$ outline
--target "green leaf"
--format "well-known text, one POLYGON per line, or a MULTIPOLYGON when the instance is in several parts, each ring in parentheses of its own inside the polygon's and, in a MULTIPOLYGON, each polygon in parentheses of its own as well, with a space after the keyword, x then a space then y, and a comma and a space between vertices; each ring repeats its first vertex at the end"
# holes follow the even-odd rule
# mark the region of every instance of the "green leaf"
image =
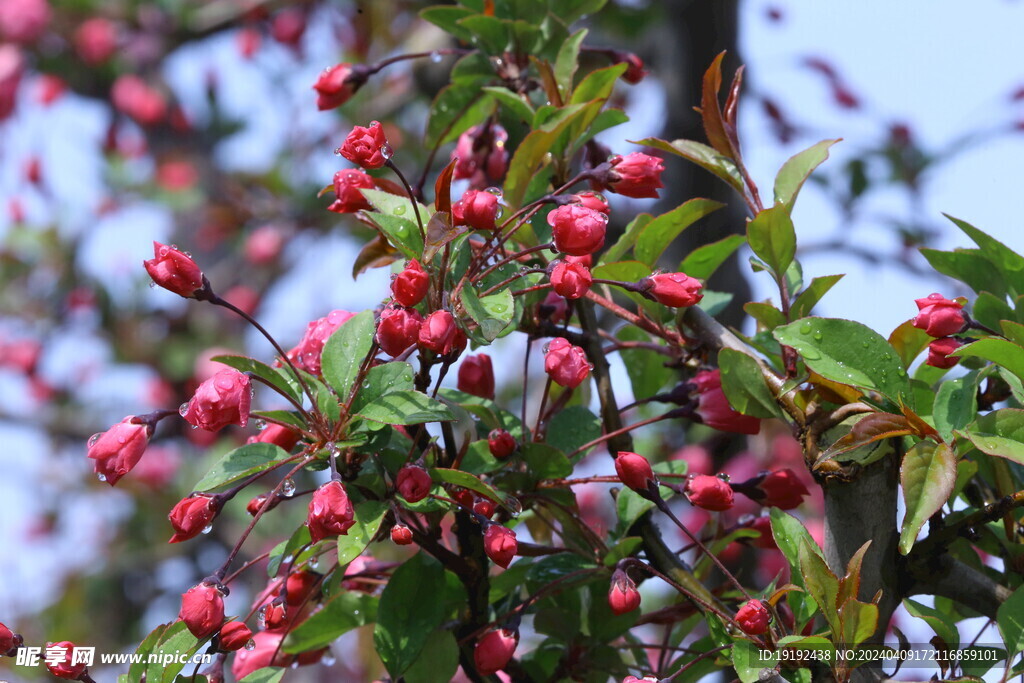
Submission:
POLYGON ((679 270, 693 277, 704 280, 710 277, 740 246, 746 242, 746 237, 742 235, 729 235, 721 240, 699 247, 688 254, 680 265, 679 270))
POLYGON ((289 457, 289 453, 274 444, 264 443, 253 443, 244 445, 225 454, 206 474, 193 488, 197 491, 207 491, 233 483, 268 469, 289 457))
POLYGON ((744 182, 735 162, 719 153, 712 147, 695 141, 680 139, 671 142, 655 138, 647 138, 639 141, 628 141, 638 144, 656 148, 685 158, 698 165, 720 178, 740 194, 744 195, 744 182))
POLYGON ((449 631, 439 630, 429 634, 420 656, 404 675, 405 683, 433 683, 452 679, 459 665, 459 650, 454 635, 449 631))
POLYGON ((287 368, 276 369, 257 360, 242 356, 220 355, 210 359, 240 371, 252 374, 266 380, 285 395, 300 401, 303 393, 301 387, 287 368))
MULTIPOLYGON (((179 622, 171 622, 171 623, 159 625, 145 637, 136 650, 135 653, 139 655, 147 655, 152 652, 154 648, 164 634, 174 624, 179 622)), ((132 663, 129 668, 128 679, 133 682, 141 681, 146 672, 147 664, 147 657, 140 657, 139 660, 132 663)))
POLYGON ((285 541, 283 541, 273 548, 270 554, 267 570, 269 578, 276 578, 284 558, 288 556, 293 556, 301 549, 311 544, 311 538, 308 528, 304 523, 296 529, 296 531, 285 541))
POLYGON ((777 175, 774 187, 775 202, 786 206, 788 212, 791 212, 799 192, 804 183, 814 170, 829 157, 829 148, 840 140, 832 139, 819 142, 788 159, 783 165, 777 175))
POLYGON ((757 361, 750 356, 737 350, 725 348, 719 352, 718 361, 721 372, 722 388, 731 406, 740 413, 760 418, 778 417, 784 420, 784 416, 764 381, 763 373, 757 361))
POLYGON ((922 247, 919 251, 936 271, 965 283, 977 293, 987 291, 999 296, 1005 296, 1007 292, 1006 284, 991 262, 977 249, 958 249, 947 252, 922 247))
POLYGON ((948 215, 944 214, 976 243, 985 257, 992 263, 1001 274, 1011 289, 1014 296, 1024 293, 1024 258, 984 232, 963 221, 948 215))
POLYGON ((845 645, 856 646, 869 639, 875 632, 878 624, 879 612, 877 605, 859 601, 851 596, 839 607, 839 619, 842 625, 842 641, 845 645))
POLYGON ((800 572, 806 588, 822 611, 834 634, 838 634, 841 630, 837 605, 837 599, 839 592, 839 580, 828 567, 816 543, 804 539, 800 542, 797 552, 799 560, 800 572))
POLYGON ((342 591, 324 603, 322 607, 288 633, 282 647, 283 651, 289 653, 299 653, 322 648, 327 646, 345 633, 376 621, 378 604, 378 598, 356 591, 342 591))
POLYGON ((744 305, 744 311, 758 322, 762 326, 768 330, 772 330, 786 323, 785 315, 777 308, 772 304, 764 302, 750 302, 744 305))
POLYGON ((568 407, 556 412, 547 427, 546 436, 546 443, 564 453, 569 453, 601 436, 601 420, 586 407, 577 405, 568 407))
POLYGON ((903 605, 910 615, 924 620, 947 645, 956 649, 960 643, 960 637, 955 620, 949 615, 941 611, 909 599, 903 599, 903 605))
POLYGON ((975 357, 990 361, 1005 368, 1024 381, 1024 348, 1007 340, 998 338, 984 338, 961 347, 948 355, 963 357, 975 357))
POLYGON ((1024 410, 1008 408, 991 412, 978 418, 969 428, 966 435, 976 448, 989 455, 1005 458, 1024 465, 1024 410))
POLYGON ((509 111, 523 121, 529 124, 534 120, 535 113, 530 104, 524 99, 507 88, 498 86, 487 86, 482 89, 489 94, 509 111))
POLYGON ((928 345, 934 339, 924 331, 913 326, 913 320, 908 320, 897 327, 889 336, 888 342, 896 351, 904 368, 909 368, 914 360, 928 345))
POLYGON ((906 510, 899 543, 899 551, 904 555, 909 553, 921 529, 931 516, 941 509, 951 495, 956 479, 956 456, 947 444, 935 444, 929 441, 921 441, 911 448, 904 456, 900 471, 900 477, 906 510))
POLYGON ((796 238, 794 226, 786 206, 778 204, 760 212, 747 224, 747 239, 752 251, 771 268, 776 277, 782 277, 792 262, 796 251, 796 238))
MULTIPOLYGON (((643 348, 622 348, 619 352, 631 381, 634 397, 638 399, 647 398, 654 395, 665 385, 672 375, 672 371, 665 367, 666 357, 656 352, 643 348)), ((651 343, 652 339, 647 333, 634 326, 622 326, 615 334, 618 340, 651 343)), ((548 432, 554 437, 558 432, 552 429, 548 432)), ((598 433, 594 438, 600 435, 600 428, 598 422, 598 433)), ((559 412, 556 417, 564 411, 559 412)))
POLYGON ((735 637, 732 649, 732 662, 738 678, 742 683, 758 683, 763 680, 760 675, 762 670, 766 669, 771 670, 776 666, 780 655, 775 651, 766 657, 761 653, 768 652, 753 642, 744 638, 735 637))
POLYGON ((396 391, 410 391, 414 389, 414 372, 412 367, 409 363, 392 361, 372 368, 367 372, 366 377, 353 402, 352 411, 356 413, 386 394, 396 391))
POLYGON ((355 523, 348 531, 346 535, 340 535, 337 540, 338 562, 339 566, 344 566, 363 553, 377 534, 389 507, 388 502, 375 500, 367 500, 354 506, 355 523))
POLYGON ((322 373, 325 381, 343 401, 347 398, 361 368, 373 345, 375 329, 374 315, 371 311, 363 311, 343 323, 328 339, 324 345, 321 356, 322 373))
POLYGON ((560 92, 564 101, 572 89, 574 75, 578 67, 580 47, 588 32, 588 29, 580 29, 564 42, 559 50, 554 69, 555 78, 560 92))
POLYGON ((964 377, 944 381, 940 385, 934 401, 932 415, 935 427, 944 440, 951 440, 954 430, 962 429, 975 419, 977 412, 977 391, 980 380, 980 374, 975 370, 964 377))
MULTIPOLYGON (((361 211, 359 216, 371 225, 377 227, 390 244, 401 252, 408 259, 419 259, 422 255, 424 247, 423 242, 423 236, 415 222, 415 217, 410 218, 384 213, 361 211)), ((373 191, 369 190, 362 190, 364 195, 373 191)))
POLYGON ((146 673, 146 680, 152 682, 171 682, 184 667, 187 660, 200 646, 200 641, 189 632, 184 622, 178 621, 173 623, 162 632, 148 658, 149 663, 146 673))
POLYGON ((627 69, 628 65, 622 63, 591 71, 576 87, 569 101, 570 104, 580 104, 591 102, 601 105, 608 99, 617 80, 627 69))
POLYGON ((814 307, 829 290, 845 276, 841 274, 813 278, 809 286, 796 298, 791 308, 791 315, 795 318, 800 318, 808 316, 812 311, 814 307))
POLYGON ((913 398, 908 377, 898 356, 886 340, 868 327, 856 322, 840 319, 809 317, 775 329, 773 335, 779 343, 793 347, 798 351, 810 369, 827 379, 840 383, 878 391, 896 403, 902 397, 905 404, 912 406, 913 398))
POLYGON ((447 468, 432 468, 430 471, 431 477, 437 480, 472 490, 487 497, 493 501, 504 506, 509 510, 518 513, 521 507, 517 499, 499 491, 472 474, 458 470, 447 468))
POLYGON ((687 228, 701 218, 724 206, 720 202, 697 198, 688 201, 674 209, 650 221, 639 234, 634 250, 637 260, 653 268, 672 241, 687 228))
POLYGON ((998 607, 997 618, 998 627, 1008 651, 1014 655, 1024 650, 1024 585, 1017 588, 1009 598, 998 607))
POLYGON ((492 16, 486 16, 482 14, 474 14, 458 21, 459 25, 470 31, 473 36, 470 42, 478 46, 491 55, 500 55, 506 50, 510 43, 509 36, 510 23, 492 16))
POLYGON ((397 679, 417 661, 431 633, 439 627, 445 618, 445 604, 437 598, 445 591, 446 582, 443 567, 425 552, 419 552, 396 569, 381 595, 374 634, 374 641, 377 652, 392 678, 397 679))
POLYGON ((558 17, 568 25, 573 23, 583 17, 597 12, 606 5, 607 0, 558 0, 557 9, 558 17))
POLYGON ((359 411, 358 415, 369 420, 386 424, 405 425, 449 421, 454 420, 454 416, 444 404, 417 391, 402 390, 389 393, 379 398, 359 411))
POLYGON ((480 332, 487 341, 492 341, 498 337, 503 330, 508 327, 515 315, 515 304, 510 289, 505 289, 493 294, 479 298, 471 285, 462 289, 462 301, 466 311, 474 321, 478 323, 480 332))
POLYGON ((610 247, 602 254, 599 263, 604 264, 613 263, 621 260, 631 248, 635 245, 637 238, 646 225, 654 219, 652 215, 645 213, 641 213, 636 216, 626 227, 616 243, 610 247))
POLYGON ((420 10, 420 17, 429 22, 434 24, 464 42, 470 42, 472 38, 472 33, 458 22, 462 19, 474 15, 474 11, 463 7, 449 6, 435 6, 420 10))
POLYGON ((1019 345, 1024 345, 1024 325, 1005 319, 998 322, 1003 335, 1013 342, 1019 345))
POLYGON ((975 300, 972 309, 972 317, 977 321, 991 328, 998 328, 1001 322, 1015 318, 1014 311, 1006 301, 1005 297, 998 297, 988 292, 981 292, 975 300))
POLYGON ((563 452, 549 445, 541 443, 527 443, 522 448, 522 454, 529 470, 537 479, 556 479, 569 476, 573 470, 573 465, 563 452))
POLYGON ((280 683, 286 671, 284 668, 272 667, 265 667, 253 672, 245 677, 238 683, 280 683))

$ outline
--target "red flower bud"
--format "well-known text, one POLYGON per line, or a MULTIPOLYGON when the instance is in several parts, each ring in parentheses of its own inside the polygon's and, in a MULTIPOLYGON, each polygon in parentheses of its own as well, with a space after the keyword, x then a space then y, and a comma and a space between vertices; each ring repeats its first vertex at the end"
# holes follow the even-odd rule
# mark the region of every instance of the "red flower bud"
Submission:
POLYGON ((490 524, 484 534, 485 552, 492 561, 503 568, 507 568, 518 551, 518 545, 515 534, 512 530, 498 524, 490 524))
POLYGON ((264 225, 249 234, 245 242, 244 249, 245 258, 254 265, 267 265, 275 262, 280 254, 285 243, 285 237, 281 229, 274 225, 264 225))
POLYGON ((94 66, 106 61, 117 51, 118 34, 117 26, 108 19, 101 17, 93 17, 82 22, 75 31, 73 35, 73 42, 77 53, 87 65, 94 66))
POLYGON ((632 675, 628 675, 623 679, 622 683, 659 683, 659 679, 654 676, 646 676, 642 678, 638 678, 632 675))
POLYGON ((553 240, 557 251, 576 256, 582 256, 593 253, 600 249, 604 244, 608 218, 605 214, 581 205, 570 204, 556 208, 547 215, 547 222, 552 228, 553 240))
POLYGON ((474 495, 470 490, 461 488, 454 491, 451 495, 452 499, 462 507, 466 509, 471 509, 474 504, 474 495))
POLYGON ((125 74, 118 77, 114 82, 111 89, 111 100, 114 108, 128 116, 143 126, 153 126, 163 121, 167 113, 167 103, 163 94, 151 86, 142 78, 133 74, 125 74))
POLYGON ((429 276, 417 259, 412 259, 403 271, 392 280, 391 289, 394 299, 404 306, 411 307, 416 305, 422 301, 428 292, 430 281, 429 276))
POLYGON ((415 310, 393 307, 386 307, 381 314, 376 333, 376 340, 378 344, 385 352, 394 357, 398 356, 418 341, 421 328, 423 324, 423 317, 415 310))
POLYGON ((696 506, 707 510, 722 511, 729 509, 733 506, 733 491, 729 483, 717 477, 708 475, 695 475, 687 484, 686 492, 691 503, 696 506))
POLYGON ((154 258, 143 262, 145 268, 155 284, 179 295, 186 298, 195 298, 196 293, 204 288, 204 276, 197 264, 186 254, 182 252, 175 247, 164 245, 154 241, 154 258))
POLYGON ((427 349, 441 355, 445 355, 449 353, 456 347, 458 338, 458 328, 454 318, 451 313, 445 310, 438 310, 430 314, 425 320, 419 330, 418 343, 421 348, 427 349))
POLYGON ((745 415, 734 410, 729 403, 721 387, 721 377, 718 369, 708 371, 701 371, 695 376, 693 381, 699 391, 696 413, 704 424, 721 431, 753 435, 758 433, 760 429, 760 419, 745 415))
POLYGON ((625 62, 628 66, 622 77, 625 82, 635 85, 641 82, 648 73, 644 68, 644 63, 642 59, 634 53, 620 53, 621 57, 620 63, 625 62))
POLYGON ((601 212, 607 216, 610 212, 610 207, 603 195, 597 192, 588 191, 573 195, 572 199, 586 208, 601 212))
POLYGON ((491 358, 486 354, 482 353, 465 357, 459 367, 457 385, 459 390, 479 397, 493 400, 495 395, 495 382, 491 358))
POLYGON ((673 307, 688 307, 697 304, 703 297, 701 291, 703 286, 698 280, 680 272, 674 273, 659 273, 647 278, 651 285, 648 291, 660 304, 673 307))
POLYGON ((288 606, 293 607, 298 607, 303 605, 307 600, 317 589, 322 579, 321 575, 315 572, 306 570, 301 570, 290 573, 285 581, 285 601, 288 606))
POLYGON ((455 225, 467 225, 475 229, 492 231, 496 229, 496 222, 501 210, 497 194, 487 191, 468 190, 452 207, 452 218, 455 225))
POLYGON ((48 671, 56 677, 69 680, 78 680, 87 669, 87 665, 83 663, 71 664, 75 644, 69 641, 61 641, 47 646, 47 656, 44 664, 48 671), (63 655, 58 658, 51 657, 49 652, 63 651, 63 655))
POLYGON ((353 213, 357 211, 370 209, 371 206, 361 191, 363 189, 375 189, 375 183, 372 177, 359 169, 344 169, 336 172, 333 177, 334 191, 336 196, 335 200, 327 209, 337 213, 353 213))
POLYGON ((770 618, 770 614, 762 601, 754 599, 747 602, 736 612, 735 620, 744 632, 750 635, 763 635, 768 629, 770 618))
POLYGON ((25 70, 26 63, 21 51, 15 45, 5 44, 0 40, 0 121, 4 120, 13 112, 17 99, 18 87, 25 70))
POLYGON ((480 499, 473 505, 473 512, 486 518, 490 519, 494 514, 496 507, 492 501, 487 499, 480 499))
POLYGON ((771 526, 771 519, 767 516, 761 516, 756 518, 746 526, 760 533, 760 537, 750 540, 755 547, 763 549, 778 549, 777 542, 776 544, 771 526))
POLYGON ((915 300, 920 312, 913 320, 913 326, 923 330, 932 337, 944 337, 958 333, 965 327, 966 321, 962 310, 964 305, 957 301, 946 299, 936 292, 925 298, 915 300))
POLYGON ((102 434, 94 435, 89 441, 87 457, 95 460, 94 469, 101 479, 112 486, 138 464, 148 444, 150 434, 148 425, 133 423, 134 416, 129 416, 102 434))
POLYGON ((239 53, 244 59, 251 59, 258 51, 262 42, 262 37, 258 29, 252 26, 243 26, 239 31, 236 36, 239 53))
POLYGON ((288 352, 288 356, 297 367, 318 376, 321 371, 321 356, 324 345, 333 333, 355 315, 345 310, 336 309, 330 312, 327 316, 308 323, 306 332, 298 344, 288 352))
POLYGON ((390 531, 391 540, 397 545, 410 545, 413 541, 413 536, 411 530, 406 525, 395 525, 390 531))
POLYGON ((52 10, 47 0, 7 0, 0 3, 0 39, 16 43, 27 44, 33 42, 43 34, 52 16, 52 10))
POLYGON ((225 616, 225 612, 222 593, 213 584, 201 583, 187 590, 182 596, 181 608, 178 618, 183 621, 190 632, 198 639, 203 639, 218 631, 221 627, 225 616))
POLYGON ((275 41, 291 47, 298 47, 307 26, 307 20, 305 11, 298 8, 285 8, 275 14, 271 21, 270 34, 275 41))
POLYGON ((337 481, 331 481, 319 487, 314 493, 309 505, 307 523, 313 543, 328 537, 347 535, 347 531, 355 524, 353 507, 341 482, 337 481))
POLYGON ((767 474, 755 487, 755 496, 750 496, 756 501, 767 507, 777 507, 783 510, 788 510, 798 507, 809 492, 803 483, 791 469, 786 468, 767 474))
POLYGON ((320 111, 330 110, 344 104, 365 82, 365 76, 355 73, 350 63, 342 63, 324 70, 312 88, 317 91, 317 106, 320 111))
POLYGON ((7 626, 0 622, 0 657, 10 652, 15 646, 17 639, 14 633, 7 626))
POLYGON ((272 630, 283 626, 287 620, 287 606, 282 602, 275 600, 275 601, 262 607, 261 610, 261 616, 265 630, 272 630))
POLYGON ((953 337, 943 337, 933 340, 928 347, 928 356, 924 364, 934 367, 944 369, 948 369, 958 364, 961 361, 959 357, 949 355, 964 344, 953 337))
POLYGON ((244 427, 248 422, 252 393, 251 383, 247 375, 232 368, 227 368, 217 372, 214 376, 201 384, 181 414, 191 424, 209 431, 217 431, 232 424, 244 427))
POLYGON ((513 436, 507 431, 503 429, 495 429, 490 432, 488 436, 488 446, 491 453, 494 457, 500 460, 504 459, 511 455, 517 448, 517 443, 513 436))
POLYGON ((634 452, 619 451, 615 459, 615 468, 620 481, 634 491, 642 493, 647 491, 651 483, 657 483, 649 461, 643 456, 634 452))
POLYGON ((452 160, 457 160, 453 175, 455 179, 469 179, 471 188, 482 189, 490 185, 499 184, 505 175, 508 159, 508 153, 505 147, 508 135, 504 128, 495 124, 483 124, 471 128, 460 136, 451 156, 452 160))
MULTIPOLYGON (((251 499, 247 505, 246 509, 249 514, 254 517, 264 505, 267 499, 267 494, 261 494, 251 499)), ((280 496, 274 496, 265 513, 265 514, 279 505, 281 501, 280 496)))
POLYGON ((613 575, 608 596, 608 603, 612 611, 617 615, 621 615, 637 609, 641 603, 641 597, 633 580, 623 570, 616 570, 613 575))
POLYGON ((253 636, 252 632, 242 621, 230 621, 221 628, 220 632, 219 641, 221 650, 229 652, 236 651, 246 646, 253 636))
POLYGON ((247 443, 268 443, 276 445, 284 450, 289 451, 294 448, 302 436, 297 430, 282 425, 270 423, 258 434, 248 438, 247 443))
POLYGON ((431 478, 427 471, 421 467, 413 465, 408 465, 401 468, 396 477, 396 488, 399 494, 409 503, 415 503, 426 498, 430 491, 432 484, 431 478))
POLYGON ((575 388, 588 377, 590 370, 590 365, 582 348, 573 345, 564 338, 559 337, 554 339, 549 343, 547 353, 545 357, 545 371, 555 383, 567 388, 575 388))
POLYGON ((635 152, 624 156, 613 159, 611 166, 611 174, 614 179, 608 183, 607 189, 612 192, 634 198, 658 198, 657 189, 664 187, 659 177, 664 170, 663 161, 659 158, 639 152, 635 152))
POLYGON ((568 314, 568 305, 566 299, 552 290, 547 295, 542 303, 538 305, 538 315, 541 319, 545 319, 556 325, 565 321, 568 314))
POLYGON ((354 163, 367 169, 373 169, 382 167, 390 157, 392 153, 383 129, 379 122, 373 121, 369 127, 355 126, 349 134, 338 151, 345 158, 354 163))
POLYGON ((575 262, 557 261, 551 271, 550 280, 554 291, 567 299, 574 300, 585 296, 589 290, 593 281, 592 275, 586 266, 575 262))
POLYGON ((175 532, 168 543, 176 543, 191 539, 200 534, 208 526, 218 514, 220 506, 216 498, 207 494, 198 494, 182 500, 174 506, 168 517, 175 532))
POLYGON ((506 666, 514 654, 518 639, 518 633, 504 629, 495 629, 484 634, 478 641, 474 650, 474 663, 479 674, 483 676, 491 676, 506 666))

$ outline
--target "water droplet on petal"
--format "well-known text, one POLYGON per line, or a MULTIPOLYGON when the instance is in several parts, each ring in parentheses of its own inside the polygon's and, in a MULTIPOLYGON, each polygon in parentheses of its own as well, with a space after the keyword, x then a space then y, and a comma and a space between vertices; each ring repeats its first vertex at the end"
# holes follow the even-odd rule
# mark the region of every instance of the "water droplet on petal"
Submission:
POLYGON ((93 447, 98 440, 100 439, 103 434, 101 433, 94 434, 88 439, 87 446, 89 448, 93 447))
POLYGON ((386 143, 380 147, 380 152, 383 157, 387 160, 391 159, 394 153, 392 147, 386 143))
POLYGON ((205 535, 206 534, 208 534, 213 530, 213 526, 214 525, 210 524, 205 527, 204 528, 201 533, 205 535))
POLYGON ((522 505, 518 499, 513 497, 510 497, 504 501, 504 506, 509 512, 513 518, 517 518, 522 512, 522 505))
POLYGON ((287 497, 292 497, 296 491, 296 487, 294 481, 289 478, 284 480, 280 492, 282 496, 287 497))
POLYGON ((341 156, 341 148, 340 146, 336 148, 335 147, 334 154, 337 156, 341 156))
POLYGON ((257 419, 255 423, 257 430, 262 432, 267 428, 267 424, 265 420, 257 419))
POLYGON ((178 411, 181 416, 184 417, 188 411, 189 404, 190 403, 186 402, 180 405, 178 411))
POLYGON ((245 643, 244 648, 245 650, 250 651, 254 650, 256 646, 255 640, 251 638, 245 643))
POLYGON ((730 477, 728 474, 724 473, 719 473, 717 476, 719 479, 725 482, 729 482, 730 481, 730 477))
POLYGON ((97 473, 97 479, 101 482, 106 482, 107 478, 105 474, 101 473, 97 473))

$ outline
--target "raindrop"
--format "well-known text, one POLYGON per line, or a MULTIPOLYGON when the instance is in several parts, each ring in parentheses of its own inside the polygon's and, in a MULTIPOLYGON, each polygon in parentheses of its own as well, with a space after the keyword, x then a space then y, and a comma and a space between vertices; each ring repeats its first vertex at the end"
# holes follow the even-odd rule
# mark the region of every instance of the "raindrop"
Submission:
POLYGON ((509 512, 513 518, 517 518, 522 512, 522 505, 518 499, 510 497, 504 501, 504 506, 509 512))
POLYGON ((122 436, 118 436, 117 440, 119 444, 122 444, 126 443, 126 438, 122 436))
POLYGON ((244 648, 246 649, 244 650, 250 651, 254 650, 256 646, 254 639, 250 638, 245 644, 244 648))
POLYGON ((320 662, 326 667, 332 667, 335 665, 336 661, 335 657, 329 653, 322 656, 320 662))
POLYGON ((179 414, 183 417, 185 416, 188 410, 189 404, 190 403, 186 402, 180 405, 178 410, 179 414))
POLYGON ((813 339, 818 342, 822 341, 823 337, 822 333, 818 332, 813 335, 813 339))
POLYGON ((202 534, 209 534, 213 529, 213 525, 209 524, 202 530, 202 534))
POLYGON ((341 148, 340 146, 336 148, 335 147, 334 154, 337 156, 341 156, 341 148))
POLYGON ((107 478, 105 474, 101 473, 97 473, 97 479, 102 482, 106 482, 107 478))
POLYGON ((294 481, 288 478, 283 481, 280 493, 285 497, 292 497, 296 491, 296 487, 294 481))
POLYGON ((368 380, 367 380, 362 383, 362 387, 365 389, 369 389, 371 385, 370 381, 368 380))
POLYGON ((379 151, 386 161, 391 159, 394 153, 392 147, 386 143, 381 146, 379 151))
MULTIPOLYGON (((282 563, 285 564, 291 564, 294 560, 294 556, 292 555, 287 555, 282 559, 282 563)), ((265 606, 264 609, 265 611, 265 606)))
POLYGON ((290 668, 292 669, 296 669, 299 667, 299 663, 297 659, 290 664, 290 668))
POLYGON ((315 556, 310 557, 307 563, 308 568, 313 569, 317 569, 319 564, 319 557, 315 556))
POLYGON ((151 281, 148 285, 150 288, 154 288, 156 287, 156 283, 151 281))
POLYGON ((340 455, 341 451, 340 447, 335 442, 331 442, 327 444, 327 449, 330 454, 331 455, 336 457, 340 455))
POLYGON ((394 215, 398 215, 399 216, 404 215, 406 211, 406 207, 403 205, 397 205, 393 210, 394 215))
POLYGON ((431 62, 438 63, 442 61, 442 54, 436 50, 431 52, 430 57, 431 62))
POLYGON ((867 348, 869 348, 870 344, 868 341, 863 341, 862 343, 862 347, 866 349, 867 348))
POLYGON ((89 439, 87 443, 87 447, 92 448, 102 435, 102 433, 97 433, 92 435, 89 439))
POLYGON ((258 418, 255 422, 256 428, 258 431, 262 431, 266 429, 267 425, 266 421, 258 418))
POLYGON ((729 482, 730 481, 730 477, 728 474, 724 473, 719 473, 717 476, 719 479, 725 482, 729 482))
POLYGON ((811 333, 812 327, 810 323, 804 323, 800 328, 800 333, 806 335, 811 333))
POLYGON ((496 196, 496 197, 501 198, 502 196, 502 191, 500 188, 492 186, 485 189, 485 192, 489 193, 496 196))

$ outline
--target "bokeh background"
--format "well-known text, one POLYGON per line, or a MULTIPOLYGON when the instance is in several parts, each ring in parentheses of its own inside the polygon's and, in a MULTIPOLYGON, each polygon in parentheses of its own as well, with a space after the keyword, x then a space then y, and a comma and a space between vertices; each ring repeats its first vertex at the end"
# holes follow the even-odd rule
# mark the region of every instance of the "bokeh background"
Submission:
MULTIPOLYGON (((220 561, 245 522, 243 510, 227 511, 212 534, 185 546, 168 546, 167 512, 215 457, 252 433, 239 430, 211 442, 207 435, 164 423, 141 465, 115 489, 97 481, 85 456, 86 439, 129 414, 177 406, 209 372, 208 357, 226 349, 270 359, 270 346, 222 311, 151 289, 141 265, 157 239, 190 250, 226 298, 253 312, 286 347, 296 342, 308 322, 336 308, 355 310, 376 306, 387 291, 387 268, 351 276, 356 255, 372 234, 352 217, 330 213, 317 193, 345 163, 333 153, 351 124, 385 121, 399 166, 416 178, 427 159, 420 141, 429 103, 446 79, 451 57, 402 62, 384 70, 338 111, 318 112, 311 85, 327 66, 452 47, 448 37, 416 16, 427 2, 388 0, 354 2, 0 0, 0 619, 35 643, 76 638, 107 652, 130 651, 150 629, 177 614, 180 593, 220 561)), ((765 188, 784 159, 822 138, 844 138, 801 197, 795 216, 806 276, 847 273, 821 305, 821 313, 857 319, 886 334, 916 312, 912 300, 938 290, 949 296, 966 293, 928 270, 917 246, 966 246, 942 212, 967 220, 1017 249, 1024 135, 1023 6, 1018 2, 931 0, 819 3, 764 0, 610 0, 602 12, 586 20, 591 43, 635 51, 651 69, 648 78, 615 94, 632 121, 601 136, 616 153, 636 149, 626 141, 648 136, 701 138, 695 105, 701 73, 717 52, 728 49, 727 66, 747 65, 741 122, 749 168, 765 188)), ((613 225, 622 226, 640 211, 662 211, 696 195, 729 198, 707 179, 671 159, 661 201, 613 198, 613 225)), ((771 297, 770 282, 753 276, 742 253, 713 283, 716 290, 735 292, 734 304, 771 297)), ((686 249, 744 229, 741 208, 695 227, 666 263, 675 264, 686 249)), ((360 665, 343 662, 306 671, 307 680, 363 680, 360 665)), ((358 633, 334 649, 340 657, 367 646, 358 633)), ((8 671, 0 659, 0 679, 29 680, 41 671, 8 671)), ((270 524, 255 546, 285 531, 270 524)), ((775 457, 766 440, 760 462, 775 457)), ((726 317, 741 320, 735 304, 726 317)))

